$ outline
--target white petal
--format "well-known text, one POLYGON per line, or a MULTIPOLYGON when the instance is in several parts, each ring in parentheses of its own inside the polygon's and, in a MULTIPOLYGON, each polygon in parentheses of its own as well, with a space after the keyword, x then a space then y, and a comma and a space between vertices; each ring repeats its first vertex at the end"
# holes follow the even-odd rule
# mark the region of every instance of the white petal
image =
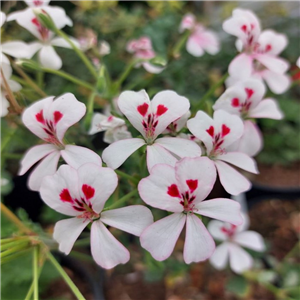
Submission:
POLYGON ((103 126, 101 126, 101 123, 107 119, 109 117, 105 115, 100 113, 94 113, 91 124, 91 127, 88 133, 89 134, 96 134, 94 133, 105 131, 107 128, 103 126))
POLYGON ((150 210, 144 206, 140 205, 132 205, 125 207, 106 211, 102 212, 100 220, 104 223, 108 225, 138 236, 140 236, 143 230, 147 227, 153 223, 153 217, 150 210))
POLYGON ((251 57, 246 54, 243 53, 234 58, 229 65, 228 71, 231 77, 238 77, 240 80, 249 78, 251 75, 253 71, 253 65, 252 67, 253 62, 251 57))
MULTIPOLYGON (((72 49, 71 45, 63 38, 59 37, 56 37, 51 40, 51 44, 52 46, 56 46, 65 48, 72 49)), ((75 39, 71 37, 67 37, 73 42, 78 49, 80 47, 79 42, 75 39)))
POLYGON ((45 45, 41 44, 43 43, 37 42, 32 42, 28 44, 28 54, 29 58, 30 58, 45 45))
POLYGON ((163 114, 158 117, 158 123, 155 130, 155 138, 166 129, 171 123, 184 115, 189 109, 190 105, 189 100, 185 97, 178 95, 175 91, 166 90, 156 94, 151 102, 152 110, 153 113, 156 113, 159 106, 162 105, 166 107, 167 111, 163 114))
POLYGON ((269 70, 264 70, 263 75, 262 75, 264 79, 267 83, 271 91, 276 94, 281 94, 288 90, 289 86, 290 88, 291 81, 290 77, 288 75, 284 74, 278 74, 269 70))
POLYGON ((144 128, 142 124, 143 120, 143 116, 139 113, 138 108, 141 105, 148 105, 148 109, 147 112, 151 112, 151 107, 150 100, 147 93, 143 90, 138 92, 128 91, 122 92, 118 99, 118 105, 121 111, 128 119, 133 126, 134 127, 144 136, 145 136, 144 128))
POLYGON ((245 122, 244 120, 244 132, 242 136, 236 143, 237 143, 237 147, 232 151, 237 151, 242 152, 252 157, 256 155, 260 152, 263 147, 263 139, 262 134, 259 129, 258 126, 251 121, 250 120, 246 120, 245 122))
POLYGON ((224 161, 240 168, 247 171, 252 173, 257 174, 259 173, 257 168, 256 161, 252 158, 246 154, 241 152, 227 152, 229 153, 222 154, 218 156, 218 159, 224 161))
POLYGON ((225 268, 228 260, 229 254, 229 247, 228 243, 223 243, 216 247, 216 248, 213 254, 210 258, 209 260, 210 262, 216 269, 221 270, 225 268))
POLYGON ((55 51, 53 47, 48 45, 44 45, 39 52, 39 60, 42 66, 46 68, 57 70, 59 70, 62 66, 62 61, 61 59, 55 51))
POLYGON ((85 114, 86 110, 86 105, 81 102, 77 100, 75 96, 71 93, 66 93, 54 99, 53 103, 45 113, 47 119, 52 120, 56 111, 60 112, 62 115, 61 119, 57 122, 56 127, 56 132, 58 139, 62 142, 65 133, 68 128, 79 121, 85 114))
POLYGON ((158 164, 166 164, 174 167, 177 160, 172 154, 163 147, 156 143, 153 144, 148 146, 147 147, 147 165, 149 172, 150 172, 153 167, 154 166, 158 164))
POLYGON ((66 145, 64 150, 61 150, 61 154, 65 161, 72 167, 76 169, 77 169, 84 164, 89 163, 93 163, 99 166, 100 168, 102 165, 102 161, 99 155, 87 148, 79 146, 71 145, 66 145))
POLYGON ((283 118, 284 116, 277 103, 276 100, 267 98, 269 99, 265 99, 262 101, 250 112, 249 117, 254 118, 266 118, 279 120, 283 118))
POLYGON ((244 272, 252 267, 253 261, 252 257, 244 250, 239 246, 234 244, 230 243, 229 252, 229 256, 231 269, 235 272, 239 274, 244 272))
POLYGON ((178 162, 177 162, 175 166, 176 178, 178 182, 180 190, 183 194, 184 193, 189 190, 197 198, 192 202, 195 204, 199 203, 208 196, 211 191, 216 180, 216 169, 213 162, 209 158, 205 157, 199 157, 197 158, 184 158, 178 162), (190 180, 194 181, 196 189, 191 190, 190 186, 187 184, 190 180))
POLYGON ((146 62, 142 63, 143 66, 146 71, 153 74, 158 74, 162 72, 165 68, 164 67, 160 67, 152 64, 149 62, 146 62))
POLYGON ((54 145, 50 144, 45 144, 43 145, 38 145, 31 148, 26 152, 23 158, 20 163, 21 165, 20 169, 18 173, 20 176, 26 173, 35 163, 52 152, 57 151, 57 149, 54 145))
POLYGON ((257 251, 261 252, 265 250, 265 244, 262 236, 258 233, 254 231, 243 231, 245 232, 240 232, 235 235, 233 240, 237 243, 244 247, 257 251))
POLYGON ((138 189, 140 195, 143 201, 149 205, 157 208, 173 212, 182 212, 183 208, 180 202, 181 198, 173 197, 168 194, 168 188, 173 185, 177 185, 177 181, 175 177, 175 171, 174 167, 164 164, 158 164, 152 168, 149 176, 143 179, 139 182, 138 189))
POLYGON ((163 261, 169 257, 173 251, 176 243, 183 228, 186 220, 186 215, 179 213, 175 213, 158 221, 147 227, 143 232, 140 238, 141 246, 151 253, 154 258, 159 261, 163 261))
POLYGON ((84 193, 83 186, 86 185, 94 189, 94 193, 89 199, 93 207, 93 209, 96 213, 100 213, 103 208, 105 203, 117 187, 118 183, 118 179, 116 173, 112 169, 108 168, 104 168, 96 164, 90 163, 86 163, 80 167, 77 171, 78 171, 78 176, 79 180, 78 184, 80 191, 81 198, 86 198, 84 193))
POLYGON ((22 89, 22 86, 17 82, 13 80, 9 80, 11 79, 7 80, 7 83, 12 91, 15 92, 16 92, 22 89))
POLYGON ((215 244, 213 239, 200 219, 196 215, 192 214, 187 216, 186 229, 186 235, 184 247, 184 259, 185 263, 189 264, 193 262, 197 262, 205 260, 209 258, 213 253, 215 249, 215 244))
POLYGON ((206 130, 210 128, 210 126, 214 126, 214 120, 204 112, 202 111, 198 111, 195 117, 187 121, 187 126, 191 133, 199 139, 204 143, 208 153, 212 150, 213 145, 212 138, 208 133, 206 130))
POLYGON ((54 22, 57 28, 60 29, 67 25, 70 26, 74 25, 73 24, 72 20, 67 16, 63 8, 56 6, 44 6, 43 8, 50 16, 54 22))
POLYGON ((193 35, 191 35, 188 40, 186 46, 186 48, 187 52, 196 57, 199 57, 203 55, 204 53, 204 51, 200 44, 197 41, 197 37, 193 35))
POLYGON ((289 68, 289 63, 285 60, 281 58, 266 54, 257 54, 259 55, 255 55, 255 58, 269 70, 278 74, 284 74, 289 68))
POLYGON ((197 210, 196 213, 202 215, 206 216, 236 225, 240 225, 241 224, 243 220, 241 216, 240 208, 240 204, 236 201, 223 198, 215 198, 217 199, 207 200, 202 202, 196 205, 197 210))
POLYGON ((13 57, 18 58, 28 58, 32 57, 30 55, 29 46, 25 43, 21 41, 10 41, 12 42, 8 42, 1 44, 2 52, 3 52, 13 57))
POLYGON ((272 30, 264 30, 260 35, 258 40, 259 46, 260 44, 260 49, 264 49, 269 48, 267 52, 268 54, 273 55, 279 55, 286 47, 288 43, 288 40, 285 34, 280 34, 272 30))
POLYGON ((92 223, 91 232, 91 251, 93 258, 97 264, 106 269, 110 269, 114 267, 119 264, 124 264, 129 261, 130 255, 128 251, 108 230, 101 221, 96 221, 92 223))
POLYGON ((155 140, 155 143, 160 145, 169 151, 181 158, 186 157, 197 157, 201 156, 201 149, 195 142, 180 138, 176 137, 177 138, 171 137, 166 137, 155 140))
POLYGON ((54 174, 57 169, 57 165, 60 157, 60 155, 59 151, 54 151, 46 156, 35 168, 31 173, 28 180, 28 186, 31 190, 36 191, 40 189, 42 182, 42 181, 45 177, 45 176, 54 174))
POLYGON ((233 168, 226 163, 219 161, 215 161, 215 165, 216 165, 221 183, 226 191, 230 194, 232 195, 236 195, 246 191, 250 189, 251 185, 250 181, 247 179, 233 168))
POLYGON ((224 227, 224 222, 222 222, 217 220, 213 220, 209 222, 207 228, 210 233, 213 237, 215 239, 220 241, 224 241, 227 240, 227 236, 222 230, 223 225, 224 227))
POLYGON ((145 140, 138 138, 133 138, 131 139, 126 139, 115 142, 103 150, 102 157, 103 161, 107 164, 107 166, 111 168, 116 169, 121 166, 130 155, 145 144, 145 140))
POLYGON ((53 209, 63 214, 71 216, 76 216, 82 214, 82 212, 79 212, 72 207, 72 202, 61 199, 61 194, 63 190, 67 190, 68 193, 72 199, 80 199, 79 186, 78 179, 78 175, 76 170, 67 165, 62 165, 54 175, 45 177, 41 185, 40 192, 41 197, 46 204, 53 209))
POLYGON ((203 38, 202 46, 205 51, 210 54, 213 55, 217 54, 220 50, 219 38, 218 37, 216 33, 210 30, 205 30, 202 34, 202 40, 203 38))
POLYGON ((86 226, 90 223, 90 220, 88 219, 85 220, 81 218, 69 218, 71 219, 66 219, 59 221, 55 224, 53 235, 53 237, 59 244, 59 250, 67 255, 68 255, 73 247, 74 244, 77 239, 86 226))

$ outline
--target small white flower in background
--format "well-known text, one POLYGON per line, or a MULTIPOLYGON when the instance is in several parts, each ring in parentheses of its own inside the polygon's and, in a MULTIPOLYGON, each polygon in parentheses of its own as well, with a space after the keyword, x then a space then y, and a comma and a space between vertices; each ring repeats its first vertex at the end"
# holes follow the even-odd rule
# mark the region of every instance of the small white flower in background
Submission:
POLYGON ((184 158, 177 162, 174 167, 164 164, 158 164, 151 169, 149 176, 141 180, 138 186, 139 193, 143 201, 153 207, 174 213, 152 224, 144 230, 140 238, 142 247, 149 251, 154 258, 159 261, 165 260, 170 256, 181 233, 186 223, 186 233, 183 256, 186 263, 203 261, 211 256, 215 248, 215 243, 197 214, 228 222, 235 225, 241 224, 242 220, 240 213, 240 205, 235 201, 228 199, 221 198, 203 201, 208 196, 212 189, 216 179, 216 170, 212 161, 204 157, 197 158, 184 158))
POLYGON ((142 62, 136 65, 138 68, 141 64, 144 68, 144 69, 150 73, 161 73, 164 69, 164 67, 159 67, 154 65, 149 62, 149 60, 155 57, 156 55, 155 51, 153 50, 152 43, 149 37, 145 36, 142 37, 136 40, 132 40, 127 43, 126 49, 129 53, 133 53, 135 58, 145 60, 145 62, 142 62))
POLYGON ((142 134, 143 138, 134 138, 117 141, 104 149, 102 156, 105 163, 110 167, 115 169, 122 165, 129 156, 144 145, 147 145, 147 166, 149 171, 155 164, 164 163, 174 166, 178 159, 184 157, 196 157, 201 155, 201 148, 195 143, 185 139, 170 137, 157 138, 170 124, 183 115, 189 110, 189 100, 172 91, 163 91, 155 95, 151 102, 145 90, 139 92, 125 91, 119 97, 118 104, 121 111, 135 128, 142 134))
POLYGON ((237 37, 236 44, 238 51, 242 52, 230 63, 228 71, 230 76, 226 82, 228 86, 242 80, 253 77, 266 81, 271 91, 277 94, 280 94, 284 92, 289 88, 290 82, 289 76, 285 74, 289 67, 289 62, 277 56, 286 48, 288 42, 287 37, 283 34, 276 33, 275 31, 269 30, 261 31, 259 20, 253 12, 249 10, 239 9, 235 9, 232 14, 232 17, 226 20, 223 24, 224 31, 237 37))
POLYGON ((258 173, 256 163, 251 157, 244 153, 235 151, 229 151, 228 147, 239 139, 242 135, 244 131, 243 121, 238 116, 232 115, 222 110, 214 111, 213 119, 205 113, 201 111, 198 111, 195 117, 187 121, 187 126, 193 135, 204 143, 207 156, 214 162, 218 172, 221 184, 222 184, 226 191, 232 195, 237 195, 251 188, 251 183, 248 179, 228 164, 231 164, 237 167, 256 174, 258 173))
POLYGON ((263 99, 266 90, 264 84, 260 81, 256 79, 249 79, 240 82, 229 88, 223 93, 215 103, 213 107, 214 110, 224 110, 229 113, 237 115, 244 119, 244 133, 240 139, 231 145, 228 149, 240 151, 252 156, 256 155, 263 147, 263 142, 262 135, 259 129, 254 122, 248 119, 254 118, 263 118, 276 119, 278 120, 283 118, 283 114, 278 105, 275 99, 269 98, 263 99))
POLYGON ((96 164, 102 167, 102 160, 96 153, 87 148, 73 145, 65 145, 63 141, 64 135, 67 129, 79 121, 84 115, 86 111, 85 105, 77 100, 72 93, 68 93, 56 98, 52 96, 36 102, 29 107, 23 112, 22 119, 25 126, 33 133, 48 144, 37 145, 27 151, 21 162, 21 167, 19 171, 19 175, 23 175, 38 161, 42 160, 32 172, 29 178, 28 185, 31 190, 39 191, 42 180, 45 176, 54 174, 56 172, 58 163, 60 156, 72 167, 77 168, 86 163, 91 162, 96 164))
MULTIPOLYGON (((29 59, 37 52, 38 52, 39 61, 43 67, 57 70, 62 67, 62 61, 52 46, 56 46, 66 48, 71 48, 70 44, 60 37, 54 37, 54 33, 42 25, 34 13, 32 8, 28 8, 23 11, 14 13, 8 16, 7 21, 16 20, 18 24, 26 29, 36 37, 39 39, 39 42, 33 42, 28 44, 29 50, 29 59)), ((57 28, 61 28, 67 25, 72 25, 71 20, 67 17, 62 9, 58 7, 43 6, 39 8, 41 13, 47 13, 51 17, 57 28)), ((79 47, 78 41, 70 37, 70 38, 75 45, 79 47)))
POLYGON ((1 68, 0 79, 1 99, 1 109, 0 113, 2 118, 8 114, 9 101, 6 97, 6 89, 2 76, 2 72, 9 87, 12 92, 16 92, 20 90, 22 88, 20 84, 15 81, 10 79, 10 78, 12 74, 12 69, 10 65, 5 63, 2 63, 1 68))
POLYGON ((91 29, 86 29, 84 32, 84 34, 78 38, 78 43, 79 41, 80 48, 82 51, 86 51, 90 49, 95 46, 96 46, 97 42, 97 36, 95 32, 91 29))
POLYGON ((208 230, 215 239, 222 242, 221 244, 217 246, 215 252, 210 258, 210 262, 216 269, 220 270, 225 268, 229 259, 230 268, 237 273, 242 273, 252 267, 253 261, 252 256, 241 247, 244 247, 259 252, 263 252, 265 248, 264 240, 260 234, 254 231, 246 231, 249 223, 247 215, 243 215, 244 221, 240 226, 238 226, 213 220, 208 225, 208 230))
POLYGON ((111 115, 108 116, 100 113, 95 113, 93 116, 91 126, 89 133, 90 134, 94 134, 100 132, 105 131, 104 138, 103 137, 104 142, 111 144, 111 143, 124 139, 132 138, 132 137, 131 133, 127 130, 127 126, 124 124, 126 124, 124 120, 111 115))
POLYGON ((56 223, 54 230, 53 237, 59 244, 59 250, 67 254, 69 254, 75 242, 81 233, 88 224, 92 222, 91 231, 91 252, 94 260, 102 267, 108 269, 115 267, 118 264, 123 264, 129 261, 130 255, 128 251, 109 231, 104 224, 117 228, 134 235, 139 236, 143 230, 153 222, 153 218, 149 209, 141 205, 134 205, 121 208, 103 211, 106 202, 117 186, 118 182, 117 176, 113 170, 109 168, 104 168, 91 163, 88 163, 83 165, 76 170, 69 166, 65 165, 61 166, 55 175, 45 177, 42 183, 40 190, 41 197, 45 203, 55 210, 72 218, 62 220, 56 223))
POLYGON ((101 40, 98 47, 99 53, 102 57, 103 56, 110 54, 111 50, 109 43, 103 40, 102 42, 101 40))
POLYGON ((219 39, 215 32, 207 29, 201 24, 196 22, 195 16, 191 14, 184 15, 184 17, 180 25, 179 31, 181 32, 187 29, 192 31, 189 37, 187 42, 186 47, 187 52, 196 57, 200 57, 206 52, 212 55, 217 54, 220 50, 220 46, 219 39))

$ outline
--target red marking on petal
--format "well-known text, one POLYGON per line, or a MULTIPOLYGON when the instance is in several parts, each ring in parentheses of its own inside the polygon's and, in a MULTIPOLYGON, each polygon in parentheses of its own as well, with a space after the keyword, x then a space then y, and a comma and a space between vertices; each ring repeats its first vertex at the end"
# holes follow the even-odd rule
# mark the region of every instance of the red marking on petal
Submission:
POLYGON ((251 26, 251 30, 253 30, 255 26, 254 24, 249 25, 251 26))
POLYGON ((178 188, 176 184, 172 184, 172 185, 168 187, 168 193, 167 191, 168 195, 170 195, 172 197, 177 197, 181 198, 178 188))
POLYGON ((40 111, 40 112, 35 115, 37 121, 43 124, 45 123, 45 121, 43 115, 43 110, 40 111))
POLYGON ((232 106, 234 107, 238 107, 240 105, 239 100, 238 98, 233 98, 231 102, 232 106))
POLYGON ((224 124, 222 126, 222 137, 223 137, 230 133, 230 128, 228 127, 224 124))
POLYGON ((65 201, 63 202, 68 202, 72 203, 73 201, 73 200, 70 194, 68 189, 63 189, 59 196, 60 196, 60 200, 65 201))
POLYGON ((37 0, 33 1, 33 2, 35 6, 39 6, 43 5, 43 1, 37 0))
POLYGON ((138 106, 137 109, 139 113, 143 116, 145 116, 148 110, 149 105, 146 103, 143 104, 138 106))
POLYGON ((186 180, 186 182, 191 192, 192 192, 197 189, 198 185, 198 180, 194 180, 190 179, 191 180, 186 180))
POLYGON ((206 130, 209 135, 213 138, 214 136, 214 127, 212 126, 210 126, 208 130, 206 130))
POLYGON ((114 116, 113 118, 113 116, 109 116, 107 120, 109 122, 113 121, 114 116))
POLYGON ((271 50, 272 48, 273 47, 269 44, 267 45, 266 46, 265 51, 267 52, 271 50))
POLYGON ((63 114, 61 112, 57 111, 56 111, 53 113, 54 117, 54 123, 57 124, 59 120, 63 117, 63 114))
POLYGON ((168 108, 163 105, 158 105, 156 114, 158 115, 156 116, 160 116, 164 114, 168 109, 168 108))
POLYGON ((255 92, 251 89, 245 88, 245 90, 247 94, 248 99, 251 98, 254 93, 255 92))
POLYGON ((246 25, 242 25, 244 26, 241 26, 241 30, 244 32, 248 31, 247 30, 247 26, 246 25))
POLYGON ((40 27, 41 25, 37 18, 33 18, 31 21, 35 26, 40 27))
POLYGON ((82 191, 84 194, 87 200, 88 200, 93 197, 95 193, 95 189, 92 187, 86 184, 83 184, 82 187, 82 191))

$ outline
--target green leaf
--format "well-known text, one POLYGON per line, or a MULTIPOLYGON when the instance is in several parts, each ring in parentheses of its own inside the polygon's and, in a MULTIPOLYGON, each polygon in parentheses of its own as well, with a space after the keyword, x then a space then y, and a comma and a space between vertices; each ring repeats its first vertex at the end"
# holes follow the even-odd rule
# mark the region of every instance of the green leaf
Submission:
POLYGON ((231 278, 230 279, 226 285, 227 290, 239 296, 246 296, 248 291, 249 286, 245 278, 241 276, 235 276, 231 278))

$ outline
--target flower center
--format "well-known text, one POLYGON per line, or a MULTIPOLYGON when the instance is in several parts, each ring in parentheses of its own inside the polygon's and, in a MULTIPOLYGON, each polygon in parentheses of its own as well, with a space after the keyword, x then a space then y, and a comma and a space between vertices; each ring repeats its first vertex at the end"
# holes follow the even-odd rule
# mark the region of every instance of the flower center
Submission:
POLYGON ((221 147, 224 142, 224 137, 228 135, 230 132, 230 128, 228 127, 224 124, 222 124, 221 131, 221 133, 215 133, 215 129, 214 126, 211 126, 205 131, 212 137, 213 141, 213 148, 210 153, 209 156, 209 157, 213 159, 215 157, 221 154, 223 154, 227 151, 221 147))
POLYGON ((239 98, 233 98, 231 101, 231 105, 236 108, 239 108, 239 112, 240 112, 242 118, 244 119, 247 117, 250 107, 252 103, 251 98, 254 93, 253 89, 245 88, 245 91, 247 95, 246 101, 245 102, 241 102, 239 98))
POLYGON ((236 231, 237 226, 232 224, 228 225, 230 226, 225 226, 225 225, 221 227, 221 231, 229 238, 231 239, 234 235, 236 231))
POLYGON ((47 27, 42 26, 42 25, 38 20, 37 18, 34 18, 30 21, 34 24, 41 36, 41 38, 43 41, 47 41, 49 38, 49 29, 45 28, 47 27))

